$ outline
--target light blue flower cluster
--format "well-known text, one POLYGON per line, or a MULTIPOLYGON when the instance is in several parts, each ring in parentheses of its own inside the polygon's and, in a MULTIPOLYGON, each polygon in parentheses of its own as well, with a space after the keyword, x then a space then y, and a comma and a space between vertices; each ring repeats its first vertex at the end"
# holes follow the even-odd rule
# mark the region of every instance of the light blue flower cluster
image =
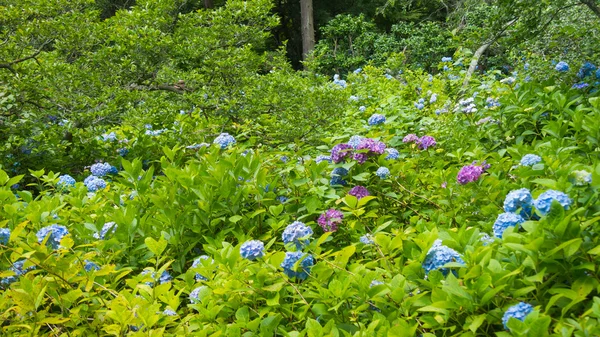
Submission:
POLYGON ((126 156, 129 152, 130 151, 126 148, 119 148, 118 150, 117 148, 117 153, 122 157, 126 156))
POLYGON ((353 148, 356 149, 361 142, 364 138, 364 137, 357 135, 353 135, 355 136, 351 136, 351 137, 347 143, 348 144, 353 148))
POLYGON ((62 189, 74 186, 76 182, 74 178, 69 175, 61 175, 57 183, 57 187, 62 189))
POLYGON ((399 151, 393 148, 386 148, 385 151, 387 153, 386 160, 394 160, 399 158, 399 151))
POLYGON ((41 228, 36 234, 37 239, 40 244, 48 237, 46 245, 51 247, 55 249, 59 248, 61 240, 69 233, 66 227, 61 225, 54 224, 41 228))
POLYGON ((424 105, 425 101, 424 98, 421 98, 418 100, 419 101, 414 103, 415 109, 416 107, 419 111, 420 110, 424 109, 425 105, 425 103, 424 105))
MULTIPOLYGON (((213 262, 214 264, 214 260, 212 260, 209 256, 205 255, 201 255, 193 261, 193 263, 190 269, 196 268, 196 267, 200 266, 202 260, 210 260, 212 265, 213 262)), ((195 274, 195 279, 197 282, 202 280, 203 281, 207 281, 208 279, 204 276, 198 273, 195 274)))
POLYGON ((348 174, 348 170, 345 169, 345 168, 340 167, 336 168, 332 171, 331 176, 330 185, 340 185, 344 186, 348 183, 342 178, 348 174))
POLYGON ((483 233, 480 237, 480 241, 482 242, 483 246, 486 246, 494 242, 494 238, 490 237, 487 233, 483 233))
POLYGON ((168 308, 164 310, 162 314, 166 316, 177 316, 177 313, 174 311, 168 308))
POLYGON ((504 211, 507 212, 516 213, 520 210, 519 214, 526 219, 530 218, 532 215, 533 202, 533 198, 529 189, 525 188, 521 188, 521 189, 510 191, 507 195, 504 202, 504 211))
POLYGON ((223 149, 227 148, 228 146, 236 143, 236 142, 235 138, 227 133, 222 133, 214 139, 213 143, 218 145, 223 149))
POLYGON ((452 57, 442 57, 442 62, 450 62, 452 61, 452 57))
POLYGON ((310 238, 313 234, 313 231, 310 227, 299 221, 296 221, 291 224, 287 226, 282 235, 282 241, 286 244, 294 243, 297 249, 300 249, 309 244, 310 238))
POLYGON ((107 163, 95 163, 97 164, 93 164, 90 168, 90 172, 95 176, 98 177, 102 177, 109 174, 113 174, 117 172, 117 171, 116 167, 114 167, 107 163))
POLYGON ((352 95, 349 97, 349 101, 357 102, 359 101, 359 97, 354 95, 352 95))
POLYGON ((534 202, 535 208, 543 215, 547 215, 553 202, 554 201, 558 202, 564 209, 568 209, 572 202, 568 195, 562 192, 554 190, 548 190, 540 195, 534 202))
POLYGON ((454 250, 444 245, 442 245, 442 241, 438 239, 434 243, 428 252, 425 259, 423 263, 423 267, 425 271, 426 275, 433 270, 440 270, 443 275, 447 275, 449 271, 448 268, 441 268, 448 263, 453 262, 464 264, 464 262, 460 254, 454 250))
POLYGON ((527 315, 533 311, 533 307, 529 304, 524 302, 521 302, 517 304, 508 308, 504 314, 502 318, 502 322, 506 330, 510 330, 507 325, 510 319, 513 318, 517 319, 521 321, 524 321, 527 315))
POLYGON ((240 250, 240 255, 244 258, 252 261, 263 256, 264 256, 264 245, 262 241, 258 240, 252 240, 246 242, 241 245, 240 250))
POLYGON ((566 62, 562 61, 561 61, 555 66, 555 70, 559 72, 567 72, 569 70, 569 66, 566 62))
POLYGON ((31 267, 24 268, 24 265, 26 261, 24 258, 13 263, 9 270, 15 273, 15 275, 6 277, 0 279, 0 284, 4 287, 16 281, 18 277, 19 277, 25 274, 31 270, 35 269, 35 265, 29 266, 31 267))
POLYGON ((166 129, 161 129, 157 130, 147 130, 145 131, 145 135, 152 136, 156 136, 160 135, 166 131, 168 130, 166 129))
POLYGON ((390 171, 388 168, 384 167, 380 167, 376 172, 376 175, 381 179, 385 179, 389 177, 390 175, 390 171))
POLYGON ((576 186, 585 186, 591 184, 592 180, 592 175, 591 173, 584 170, 574 170, 576 171, 572 171, 569 178, 572 184, 576 186))
POLYGON ((118 226, 115 222, 108 222, 103 225, 103 226, 100 232, 99 233, 95 233, 94 232, 93 237, 97 239, 104 240, 106 236, 109 232, 109 230, 111 234, 115 232, 118 226))
POLYGON ((373 114, 368 120, 368 124, 374 126, 372 125, 377 125, 385 123, 386 119, 387 118, 383 115, 379 114, 373 114))
POLYGON ((473 96, 468 98, 459 100, 459 101, 455 109, 455 112, 459 110, 466 114, 469 114, 477 112, 478 110, 475 103, 474 104, 474 100, 473 96))
POLYGON ((524 156, 523 156, 520 162, 520 165, 525 166, 532 166, 542 161, 542 159, 540 156, 533 154, 528 154, 524 156))
POLYGON ((187 146, 186 145, 186 149, 197 149, 205 147, 207 148, 210 147, 210 144, 206 143, 198 143, 200 144, 195 144, 187 146))
MULTIPOLYGON (((145 282, 145 284, 151 287, 153 287, 156 279, 156 272, 148 269, 144 269, 141 273, 140 275, 146 275, 150 274, 150 276, 153 281, 151 282, 145 282)), ((172 277, 169 272, 165 270, 158 279, 159 283, 162 284, 167 283, 172 281, 172 277)))
POLYGON ((7 245, 10 237, 11 232, 9 228, 0 228, 0 244, 5 245, 7 245))
POLYGON ((360 106, 359 109, 360 112, 365 112, 367 108, 365 107, 367 106, 360 106))
POLYGON ((200 286, 192 290, 192 291, 189 296, 190 302, 192 304, 197 304, 201 302, 201 299, 199 298, 200 292, 208 288, 205 286, 200 286))
POLYGON ((341 79, 340 78, 339 74, 335 74, 333 78, 333 83, 343 88, 346 88, 347 86, 347 84, 345 80, 341 79))
POLYGON ((362 236, 359 239, 360 242, 366 245, 370 245, 375 243, 371 234, 366 234, 362 236))
POLYGON ((490 109, 501 106, 501 105, 498 100, 492 97, 488 97, 486 100, 486 106, 490 109))
POLYGON ((327 162, 331 163, 331 156, 323 155, 318 155, 315 160, 316 163, 318 164, 323 161, 327 161, 327 162))
POLYGON ((506 212, 499 215, 494 223, 493 227, 493 231, 494 235, 498 238, 502 238, 504 231, 509 227, 513 226, 519 228, 519 224, 523 223, 525 220, 520 215, 513 213, 506 212))
POLYGON ((289 161, 289 157, 284 155, 285 156, 281 156, 280 159, 280 161, 284 162, 282 163, 287 163, 289 161))
POLYGON ((102 135, 103 141, 109 141, 111 142, 117 140, 117 134, 116 136, 115 132, 110 132, 112 133, 102 135))
POLYGON ((100 267, 95 263, 91 261, 87 260, 85 260, 84 263, 84 267, 85 271, 90 272, 93 270, 100 270, 100 267))
POLYGON ((434 104, 436 101, 437 103, 438 95, 435 93, 431 95, 429 102, 430 104, 434 104))
POLYGON ((283 204, 284 203, 288 200, 288 198, 284 196, 278 196, 277 199, 279 202, 283 204))
POLYGON ((95 192, 99 190, 104 189, 107 185, 105 181, 104 180, 93 175, 91 175, 84 180, 84 183, 87 188, 89 192, 95 192))
POLYGON ((308 276, 314 263, 314 259, 311 254, 305 253, 299 251, 297 252, 286 252, 285 258, 281 264, 284 272, 288 277, 292 278, 296 277, 296 278, 301 280, 305 280, 308 276))

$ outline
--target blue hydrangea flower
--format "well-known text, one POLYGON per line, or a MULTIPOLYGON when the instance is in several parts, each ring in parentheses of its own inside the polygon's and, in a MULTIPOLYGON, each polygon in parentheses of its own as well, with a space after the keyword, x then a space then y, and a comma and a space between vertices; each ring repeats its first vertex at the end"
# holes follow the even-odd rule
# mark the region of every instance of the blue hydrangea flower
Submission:
POLYGON ((57 187, 62 188, 66 188, 74 186, 76 182, 74 178, 69 175, 62 175, 59 177, 59 181, 57 183, 57 187))
POLYGON ((360 67, 356 69, 352 72, 355 74, 360 74, 358 73, 362 72, 362 67, 361 69, 360 67))
POLYGON ((452 61, 452 57, 442 57, 442 62, 450 62, 452 61))
POLYGON ((365 234, 359 238, 359 240, 362 244, 369 245, 373 244, 375 243, 373 239, 372 235, 368 234, 365 234))
POLYGON ((525 166, 532 166, 540 162, 541 162, 542 158, 540 156, 533 154, 528 154, 524 156, 523 156, 520 162, 520 165, 525 166))
POLYGON ((345 80, 341 79, 340 78, 339 74, 335 74, 333 80, 334 78, 333 83, 340 86, 340 87, 345 88, 347 87, 347 84, 345 80))
POLYGON ((446 65, 444 65, 443 70, 444 71, 448 71, 449 69, 450 68, 446 65))
POLYGON ((363 137, 358 135, 355 135, 351 137, 347 144, 348 144, 354 148, 356 149, 363 139, 363 137))
MULTIPOLYGON (((209 256, 205 255, 201 255, 203 256, 200 256, 194 260, 191 268, 195 268, 199 266, 200 266, 202 260, 210 260, 212 265, 213 262, 214 264, 214 260, 212 260, 209 256)), ((197 282, 202 280, 203 281, 207 281, 208 279, 204 276, 198 273, 195 274, 195 279, 197 282)))
POLYGON ((359 109, 360 112, 362 112, 366 111, 366 106, 360 106, 359 109))
POLYGON ((595 75, 597 79, 600 79, 600 68, 596 71, 595 75))
POLYGON ((0 244, 5 245, 7 245, 10 237, 11 232, 9 228, 0 228, 0 244))
POLYGON ((283 204, 284 203, 288 200, 288 198, 284 196, 278 196, 277 199, 279 202, 283 204))
POLYGON ((561 61, 555 66, 555 70, 559 72, 567 72, 569 70, 569 66, 566 62, 562 61, 561 61))
POLYGON ((21 276, 25 274, 29 271, 35 269, 35 265, 33 265, 27 268, 23 268, 26 261, 24 258, 13 263, 9 270, 15 273, 15 275, 6 277, 0 279, 0 284, 4 287, 14 282, 21 276))
POLYGON ((387 153, 386 160, 394 160, 399 158, 399 151, 393 148, 386 148, 385 151, 387 153))
POLYGON ((227 148, 228 146, 236 143, 236 142, 235 138, 227 133, 221 133, 212 143, 217 144, 223 149, 227 148))
POLYGON ((116 230, 118 226, 115 222, 108 222, 103 225, 103 226, 100 232, 99 233, 95 233, 94 232, 93 237, 97 239, 104 240, 106 235, 110 232, 110 233, 114 233, 116 230))
POLYGON ((113 168, 110 164, 106 163, 95 163, 97 164, 93 164, 90 168, 90 172, 95 176, 98 177, 102 177, 110 173, 114 172, 113 168))
POLYGON ((550 210, 553 201, 557 201, 564 209, 568 209, 572 202, 568 195, 562 192, 554 190, 548 190, 540 195, 534 202, 535 208, 543 215, 547 215, 550 210))
POLYGON ((284 162, 282 163, 287 163, 289 161, 289 157, 284 155, 285 156, 281 156, 280 159, 280 161, 284 162))
POLYGON ((579 70, 577 74, 578 77, 582 79, 593 75, 597 68, 595 65, 589 62, 586 62, 579 70))
POLYGON ((157 130, 147 130, 145 131, 145 135, 152 136, 156 136, 160 135, 166 131, 168 131, 165 129, 161 129, 157 130))
POLYGON ((357 101, 359 101, 359 97, 354 95, 352 95, 349 97, 349 101, 359 102, 357 101))
POLYGON ((519 227, 519 225, 525 221, 520 215, 514 213, 510 213, 506 212, 508 213, 503 213, 498 216, 493 226, 493 232, 496 237, 501 238, 504 232, 508 227, 513 226, 519 227))
POLYGON ((419 110, 425 109, 423 108, 425 107, 423 103, 415 103, 414 106, 419 110))
POLYGON ((431 95, 429 103, 432 104, 436 102, 437 102, 438 95, 435 93, 431 95))
POLYGON ((580 82, 582 83, 577 83, 573 84, 571 88, 574 89, 583 89, 589 86, 589 84, 584 82, 580 82))
POLYGON ((490 237, 491 236, 486 233, 483 233, 480 237, 480 241, 482 242, 483 246, 486 246, 494 242, 494 238, 490 237))
POLYGON ((244 258, 252 261, 263 256, 264 256, 264 243, 259 240, 252 240, 248 241, 241 245, 240 250, 240 255, 244 258))
POLYGON ((117 153, 122 157, 126 156, 129 152, 130 151, 126 148, 119 148, 118 150, 117 148, 117 153))
POLYGON ((206 286, 199 286, 192 291, 189 296, 190 302, 192 304, 196 304, 201 302, 201 300, 199 298, 200 291, 201 291, 207 288, 206 286))
MULTIPOLYGON (((199 144, 195 144, 188 146, 186 146, 186 149, 197 149, 205 147, 207 148, 210 147, 210 144, 206 143, 201 143, 199 144)), ((246 154, 241 154, 244 155, 246 154)))
POLYGON ((177 314, 176 312, 168 308, 164 310, 162 314, 168 316, 176 316, 177 314))
POLYGON ((340 167, 336 168, 332 171, 331 176, 330 185, 340 185, 344 186, 348 183, 342 178, 348 174, 348 170, 345 169, 345 168, 340 167))
POLYGON ((519 320, 524 321, 527 315, 533 311, 533 307, 529 304, 524 302, 521 302, 517 304, 508 308, 504 314, 502 320, 505 330, 509 330, 507 323, 509 322, 510 318, 514 318, 519 320))
POLYGON ((40 244, 48 237, 46 244, 56 250, 60 245, 61 240, 69 233, 66 227, 56 224, 52 224, 52 225, 41 228, 36 234, 37 239, 40 244))
POLYGON ((171 282, 173 278, 172 277, 168 271, 163 271, 159 279, 159 283, 162 284, 166 283, 171 282))
POLYGON ((117 136, 116 136, 115 132, 111 132, 111 133, 102 135, 103 141, 109 141, 111 142, 117 140, 117 136))
POLYGON ((524 218, 530 218, 532 214, 533 202, 533 198, 530 191, 526 188, 510 191, 507 195, 504 202, 504 211, 507 212, 516 213, 520 208, 521 210, 519 214, 524 218))
POLYGON ((305 280, 308 276, 312 267, 314 264, 314 259, 311 254, 307 254, 300 252, 286 252, 284 260, 281 264, 281 266, 288 277, 293 278, 295 277, 301 280, 305 280), (297 268, 294 268, 296 264, 299 260, 303 260, 298 264, 297 268))
POLYGON ((99 190, 104 189, 107 185, 105 181, 104 180, 93 175, 91 175, 84 180, 84 184, 85 184, 89 192, 95 192, 99 190))
MULTIPOLYGON (((168 271, 164 271, 158 279, 159 283, 162 284, 167 283, 172 281, 172 277, 168 271)), ((141 273, 140 275, 146 275, 150 274, 150 276, 152 280, 156 280, 156 272, 152 271, 148 269, 144 269, 141 273)), ((145 282, 145 284, 151 287, 155 286, 154 285, 154 281, 150 282, 145 282)))
POLYGON ((286 244, 294 243, 297 249, 300 249, 308 244, 312 235, 313 235, 313 231, 310 227, 299 221, 296 221, 291 224, 287 226, 282 235, 282 241, 286 244))
POLYGON ((447 275, 449 271, 448 268, 441 268, 446 264, 451 262, 455 262, 465 264, 460 254, 454 250, 442 244, 438 238, 428 252, 426 256, 425 260, 422 265, 424 269, 426 274, 428 274, 433 270, 440 270, 443 275, 447 275))
POLYGON ((385 123, 386 119, 387 118, 383 115, 379 114, 373 114, 368 120, 368 124, 371 125, 377 125, 385 123))
POLYGON ((390 172, 388 168, 384 167, 380 167, 376 172, 376 174, 379 178, 384 179, 388 178, 390 176, 390 172))
POLYGON ((100 270, 100 267, 95 263, 91 261, 87 260, 85 260, 84 263, 84 268, 87 272, 91 272, 93 270, 100 270))
POLYGON ((577 171, 572 171, 569 178, 572 184, 576 186, 585 186, 591 184, 592 180, 592 175, 591 173, 584 170, 575 170, 577 171))
POLYGON ((315 160, 315 161, 317 164, 323 161, 327 161, 327 162, 331 163, 331 157, 326 155, 318 155, 315 160))

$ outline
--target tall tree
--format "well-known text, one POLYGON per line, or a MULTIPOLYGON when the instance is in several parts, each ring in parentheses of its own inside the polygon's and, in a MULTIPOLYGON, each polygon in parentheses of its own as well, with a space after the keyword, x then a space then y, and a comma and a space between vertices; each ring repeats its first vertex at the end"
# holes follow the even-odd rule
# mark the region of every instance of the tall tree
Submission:
POLYGON ((300 0, 301 9, 302 35, 303 57, 305 61, 307 57, 314 48, 315 44, 314 19, 313 18, 313 0, 300 0))

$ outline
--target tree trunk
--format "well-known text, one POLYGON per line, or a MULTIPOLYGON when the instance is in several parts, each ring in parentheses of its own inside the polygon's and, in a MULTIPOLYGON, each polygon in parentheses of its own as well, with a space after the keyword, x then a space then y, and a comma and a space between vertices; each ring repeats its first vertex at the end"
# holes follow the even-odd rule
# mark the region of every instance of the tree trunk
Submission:
POLYGON ((315 44, 314 22, 313 19, 313 4, 312 0, 300 0, 301 10, 301 21, 303 56, 303 60, 307 60, 307 57, 314 48, 315 44))
POLYGON ((600 17, 600 7, 598 3, 597 4, 595 0, 581 0, 581 2, 587 6, 599 19, 600 17))
POLYGON ((204 7, 205 9, 209 9, 213 8, 213 0, 204 0, 204 7))

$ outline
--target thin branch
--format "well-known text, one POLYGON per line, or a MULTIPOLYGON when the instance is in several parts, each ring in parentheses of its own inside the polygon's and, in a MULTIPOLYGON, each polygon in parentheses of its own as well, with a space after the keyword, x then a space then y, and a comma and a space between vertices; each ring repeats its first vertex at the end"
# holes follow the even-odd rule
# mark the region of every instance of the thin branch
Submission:
MULTIPOLYGON (((35 59, 42 51, 45 46, 53 40, 51 39, 43 43, 37 51, 31 55, 11 61, 11 62, 0 63, 0 69, 7 69, 13 73, 13 75, 17 73, 13 66, 13 65, 24 62, 31 59, 35 59)), ((36 61, 37 63, 37 58, 36 61)))

